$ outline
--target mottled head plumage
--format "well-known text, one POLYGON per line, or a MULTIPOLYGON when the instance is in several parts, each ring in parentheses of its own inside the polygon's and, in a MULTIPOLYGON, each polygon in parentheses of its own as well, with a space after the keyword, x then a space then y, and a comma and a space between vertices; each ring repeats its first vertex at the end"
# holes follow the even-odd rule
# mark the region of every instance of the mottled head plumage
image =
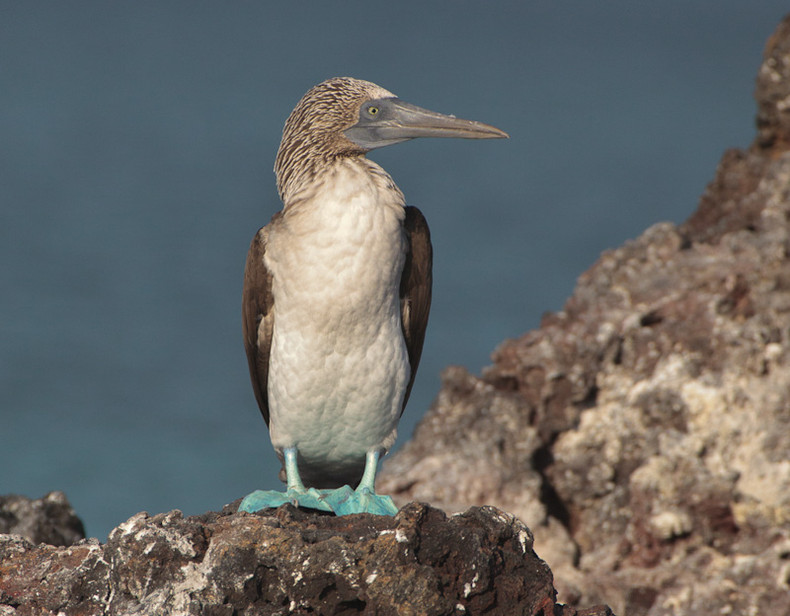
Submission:
POLYGON ((344 135, 344 131, 356 123, 361 105, 369 100, 396 96, 372 82, 345 77, 337 77, 325 81, 313 87, 303 96, 286 121, 275 164, 278 190, 283 201, 296 184, 313 176, 319 166, 336 157, 363 155, 367 150, 352 142, 344 135))

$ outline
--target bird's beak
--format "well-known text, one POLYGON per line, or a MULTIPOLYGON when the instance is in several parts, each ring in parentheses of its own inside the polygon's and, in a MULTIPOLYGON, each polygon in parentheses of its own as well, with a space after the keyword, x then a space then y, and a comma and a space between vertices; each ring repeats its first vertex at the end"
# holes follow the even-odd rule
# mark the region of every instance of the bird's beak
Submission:
POLYGON ((428 110, 395 98, 388 98, 366 102, 360 110, 360 116, 356 124, 345 131, 346 137, 356 144, 368 150, 415 138, 424 137, 480 139, 509 138, 508 134, 493 126, 475 121, 462 119, 428 110))

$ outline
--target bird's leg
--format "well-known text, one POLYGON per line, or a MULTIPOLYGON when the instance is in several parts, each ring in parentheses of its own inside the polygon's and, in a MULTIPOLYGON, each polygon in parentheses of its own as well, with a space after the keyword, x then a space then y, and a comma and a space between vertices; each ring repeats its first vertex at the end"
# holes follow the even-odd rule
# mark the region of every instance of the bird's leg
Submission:
POLYGON ((297 457, 297 451, 295 447, 290 447, 283 450, 284 458, 284 463, 286 474, 286 479, 287 491, 303 492, 307 491, 302 481, 298 470, 297 457))
POLYGON ((370 513, 380 515, 395 515, 398 510, 389 495, 376 495, 375 490, 375 480, 380 454, 380 450, 372 450, 367 453, 365 467, 362 478, 356 490, 352 490, 348 485, 325 494, 324 499, 338 516, 359 513, 370 513))
POLYGON ((380 456, 379 450, 372 450, 367 453, 366 458, 366 463, 363 475, 357 488, 356 492, 366 490, 375 495, 375 478, 377 473, 378 463, 380 456))
POLYGON ((269 508, 276 508, 286 503, 290 503, 295 506, 326 511, 332 511, 331 507, 324 502, 324 498, 319 491, 313 488, 307 489, 302 482, 298 469, 296 446, 283 449, 287 488, 285 492, 271 490, 257 490, 246 496, 239 507, 239 511, 254 512, 269 508))

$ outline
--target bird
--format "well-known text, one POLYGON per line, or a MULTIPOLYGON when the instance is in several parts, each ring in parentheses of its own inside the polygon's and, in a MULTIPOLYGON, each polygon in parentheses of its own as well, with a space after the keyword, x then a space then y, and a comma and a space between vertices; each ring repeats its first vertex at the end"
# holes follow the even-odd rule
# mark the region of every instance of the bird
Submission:
POLYGON ((243 499, 239 510, 252 512, 288 503, 342 515, 357 513, 393 515, 398 511, 390 496, 375 494, 375 479, 380 459, 396 441, 397 425, 408 401, 420 359, 432 297, 432 248, 428 224, 419 209, 409 205, 388 172, 366 156, 371 150, 420 137, 505 138, 509 135, 493 126, 423 109, 368 81, 336 76, 308 89, 285 122, 274 168, 282 209, 253 237, 246 260, 242 297, 243 337, 254 394, 270 433, 272 445, 284 468, 279 472, 287 491, 256 490, 243 499))

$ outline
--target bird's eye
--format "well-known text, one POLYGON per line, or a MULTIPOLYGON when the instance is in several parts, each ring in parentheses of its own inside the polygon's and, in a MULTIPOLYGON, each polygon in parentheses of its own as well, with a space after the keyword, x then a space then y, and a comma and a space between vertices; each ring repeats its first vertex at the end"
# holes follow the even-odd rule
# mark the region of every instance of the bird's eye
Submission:
POLYGON ((378 114, 379 112, 379 108, 375 106, 371 106, 369 107, 368 107, 367 111, 370 116, 374 116, 378 114))

